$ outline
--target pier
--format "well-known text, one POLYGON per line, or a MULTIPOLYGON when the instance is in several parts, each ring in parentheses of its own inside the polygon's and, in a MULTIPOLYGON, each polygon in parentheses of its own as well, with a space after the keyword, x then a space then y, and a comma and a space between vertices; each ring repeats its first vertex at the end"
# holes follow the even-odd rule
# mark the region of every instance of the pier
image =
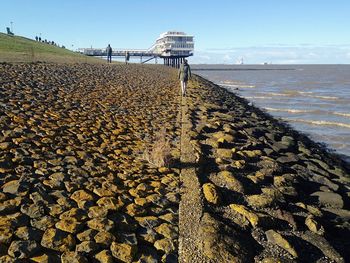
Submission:
MULTIPOLYGON (((194 45, 193 36, 187 35, 183 32, 173 31, 169 31, 160 35, 153 46, 148 49, 113 49, 112 56, 115 57, 125 57, 126 62, 128 57, 140 57, 140 63, 145 63, 153 59, 157 60, 158 58, 163 59, 163 64, 167 66, 178 68, 185 58, 193 55, 194 45)), ((106 48, 80 48, 79 51, 84 54, 90 56, 107 56, 106 48)))

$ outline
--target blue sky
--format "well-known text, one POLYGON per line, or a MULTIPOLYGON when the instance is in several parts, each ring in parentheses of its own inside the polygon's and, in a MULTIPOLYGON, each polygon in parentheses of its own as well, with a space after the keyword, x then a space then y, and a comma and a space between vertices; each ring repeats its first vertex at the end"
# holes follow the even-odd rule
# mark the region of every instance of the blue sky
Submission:
POLYGON ((53 40, 58 43, 72 49, 84 47, 105 47, 109 42, 113 48, 149 48, 160 33, 170 30, 179 30, 195 36, 195 55, 190 59, 190 63, 234 63, 242 57, 245 63, 260 63, 267 62, 287 64, 296 63, 350 63, 350 1, 343 0, 209 0, 104 0, 1 0, 0 23, 0 31, 3 33, 12 20, 15 34, 33 38, 41 33, 43 39, 53 40))

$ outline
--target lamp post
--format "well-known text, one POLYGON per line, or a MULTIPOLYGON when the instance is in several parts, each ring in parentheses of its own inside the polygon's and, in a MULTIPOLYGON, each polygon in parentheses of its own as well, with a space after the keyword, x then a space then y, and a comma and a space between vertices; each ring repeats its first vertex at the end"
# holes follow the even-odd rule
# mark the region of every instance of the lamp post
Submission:
POLYGON ((13 22, 12 21, 10 22, 11 26, 11 31, 13 34, 13 22))

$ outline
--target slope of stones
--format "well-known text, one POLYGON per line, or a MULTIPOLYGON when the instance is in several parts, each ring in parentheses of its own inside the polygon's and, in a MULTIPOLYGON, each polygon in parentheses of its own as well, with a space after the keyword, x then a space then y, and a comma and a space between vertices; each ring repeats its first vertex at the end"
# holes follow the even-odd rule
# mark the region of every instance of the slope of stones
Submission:
POLYGON ((179 111, 177 78, 172 70, 162 67, 103 65, 61 65, 37 63, 39 64, 0 65, 0 226, 0 262, 69 262, 127 262, 134 261, 147 262, 177 260, 177 253, 179 186, 178 169, 153 168, 141 158, 145 148, 152 146, 156 134, 165 127, 167 135, 176 148, 179 135, 176 119, 179 111))
POLYGON ((202 236, 202 242, 197 244, 202 253, 213 262, 344 262, 350 259, 349 249, 350 241, 350 176, 344 163, 308 139, 270 117, 241 99, 221 88, 205 80, 198 77, 190 88, 187 103, 189 108, 188 115, 192 122, 190 133, 192 147, 197 156, 196 172, 201 185, 204 204, 198 235, 202 236))

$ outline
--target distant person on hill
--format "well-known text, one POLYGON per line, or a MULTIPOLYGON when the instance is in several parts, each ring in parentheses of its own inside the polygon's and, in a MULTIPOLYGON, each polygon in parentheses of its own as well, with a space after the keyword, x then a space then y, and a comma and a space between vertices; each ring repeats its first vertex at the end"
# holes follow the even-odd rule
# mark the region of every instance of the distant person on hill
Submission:
POLYGON ((129 52, 126 52, 125 59, 125 64, 128 64, 129 58, 130 60, 130 56, 129 52))
POLYGON ((107 55, 107 62, 111 63, 112 57, 112 49, 109 43, 106 49, 107 55))
POLYGON ((179 72, 178 75, 181 82, 181 88, 183 97, 184 96, 186 96, 186 92, 187 84, 188 79, 191 78, 191 72, 189 64, 188 64, 186 59, 184 59, 184 61, 180 66, 179 72))

